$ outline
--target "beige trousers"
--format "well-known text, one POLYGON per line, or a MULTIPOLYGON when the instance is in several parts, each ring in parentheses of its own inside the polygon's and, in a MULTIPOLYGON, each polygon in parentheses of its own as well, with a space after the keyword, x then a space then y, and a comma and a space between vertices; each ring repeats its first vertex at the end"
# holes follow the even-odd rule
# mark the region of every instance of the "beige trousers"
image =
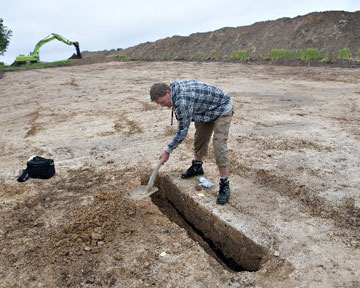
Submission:
POLYGON ((220 167, 224 167, 230 164, 229 153, 228 154, 227 141, 231 122, 233 114, 233 109, 231 111, 221 116, 210 122, 195 122, 195 130, 194 151, 196 156, 205 157, 208 153, 208 146, 210 139, 213 133, 213 145, 215 156, 216 164, 220 167))

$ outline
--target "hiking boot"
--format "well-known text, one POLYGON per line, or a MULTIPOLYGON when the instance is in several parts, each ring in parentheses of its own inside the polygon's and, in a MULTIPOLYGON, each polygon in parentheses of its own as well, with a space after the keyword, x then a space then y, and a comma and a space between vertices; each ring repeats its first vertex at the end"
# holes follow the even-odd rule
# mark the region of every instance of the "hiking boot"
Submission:
POLYGON ((217 200, 216 203, 222 205, 228 202, 230 195, 230 189, 229 180, 228 178, 222 179, 221 177, 219 184, 219 188, 220 186, 219 192, 217 196, 217 200))
POLYGON ((201 161, 192 160, 192 164, 187 170, 187 171, 181 174, 181 178, 184 179, 190 178, 199 175, 203 175, 204 173, 202 166, 203 162, 201 161))

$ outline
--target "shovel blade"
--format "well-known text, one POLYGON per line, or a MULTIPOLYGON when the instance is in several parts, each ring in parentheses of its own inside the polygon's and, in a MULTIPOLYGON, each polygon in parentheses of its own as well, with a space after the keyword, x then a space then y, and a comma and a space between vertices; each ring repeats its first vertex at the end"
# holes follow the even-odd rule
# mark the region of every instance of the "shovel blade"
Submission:
POLYGON ((134 200, 141 200, 145 198, 158 191, 158 188, 154 187, 149 191, 148 190, 148 186, 144 185, 142 185, 140 186, 135 188, 130 191, 126 192, 125 195, 126 198, 134 200))

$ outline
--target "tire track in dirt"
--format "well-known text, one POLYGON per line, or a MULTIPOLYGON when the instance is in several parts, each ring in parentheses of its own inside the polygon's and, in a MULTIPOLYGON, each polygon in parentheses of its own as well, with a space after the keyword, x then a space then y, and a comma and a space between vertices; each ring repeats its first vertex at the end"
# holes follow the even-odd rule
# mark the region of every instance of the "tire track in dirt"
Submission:
POLYGON ((120 117, 119 118, 115 123, 114 126, 115 132, 123 133, 128 136, 142 132, 142 129, 136 121, 132 120, 127 117, 126 113, 121 113, 120 117))
POLYGON ((40 116, 40 111, 39 109, 27 115, 27 117, 30 117, 30 124, 31 126, 27 131, 24 137, 25 138, 27 138, 36 135, 39 131, 43 130, 43 127, 39 124, 36 123, 36 122, 40 116))

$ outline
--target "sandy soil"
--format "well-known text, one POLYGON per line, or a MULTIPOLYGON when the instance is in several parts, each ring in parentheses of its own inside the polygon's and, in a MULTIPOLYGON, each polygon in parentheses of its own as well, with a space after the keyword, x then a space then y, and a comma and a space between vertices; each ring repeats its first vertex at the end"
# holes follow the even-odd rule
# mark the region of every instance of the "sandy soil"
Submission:
MULTIPOLYGON (((360 287, 360 193, 360 89, 358 69, 265 66, 230 63, 160 62, 109 62, 87 65, 6 73, 0 80, 0 212, 0 287, 292 287, 360 287), (124 193, 146 181, 160 154, 175 131, 170 125, 170 110, 158 107, 149 101, 148 91, 153 82, 192 78, 215 84, 231 94, 236 105, 229 143, 232 165, 232 197, 230 203, 220 208, 215 205, 216 187, 203 191, 205 197, 198 197, 194 185, 197 179, 183 182, 175 177, 190 164, 192 157, 193 126, 185 142, 172 154, 168 163, 161 168, 159 178, 165 181, 160 191, 165 195, 171 181, 181 193, 189 194, 188 206, 208 213, 209 217, 198 218, 196 225, 216 228, 216 220, 223 217, 239 231, 248 235, 272 255, 254 271, 234 271, 223 263, 165 200, 158 200, 160 194, 139 202, 124 199, 124 193), (55 159, 57 175, 49 180, 31 179, 23 183, 16 183, 16 176, 33 154, 55 159)), ((217 175, 211 148, 204 167, 207 178, 217 184, 217 175)))

